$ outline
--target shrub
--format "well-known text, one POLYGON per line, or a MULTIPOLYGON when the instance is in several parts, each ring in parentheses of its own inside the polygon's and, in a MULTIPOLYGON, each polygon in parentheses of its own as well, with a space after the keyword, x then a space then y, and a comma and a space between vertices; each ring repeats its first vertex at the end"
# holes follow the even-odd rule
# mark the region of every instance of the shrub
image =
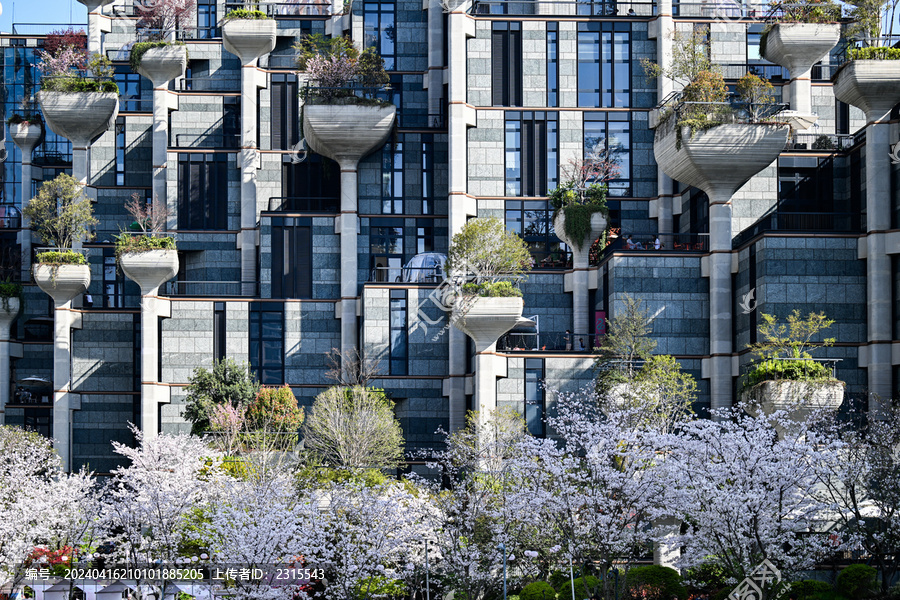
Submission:
POLYGON ((847 55, 850 60, 900 60, 900 48, 888 47, 864 47, 860 48, 848 48, 847 55))
POLYGON ((89 92, 118 93, 118 87, 114 80, 114 70, 111 62, 107 57, 97 54, 88 59, 86 51, 77 50, 71 47, 66 47, 55 57, 44 51, 39 52, 42 61, 38 66, 44 75, 42 86, 43 91, 62 92, 89 92), (88 71, 93 75, 90 79, 85 77, 88 71))
POLYGON ((562 586, 567 584, 569 580, 569 575, 561 570, 557 569, 552 571, 548 579, 551 586, 557 591, 561 590, 562 586))
POLYGON ((174 237, 156 237, 148 235, 136 235, 124 232, 115 237, 116 242, 115 247, 117 259, 124 254, 140 253, 155 250, 176 250, 176 245, 174 237))
POLYGON ((210 429, 210 419, 215 405, 228 403, 235 407, 245 406, 253 402, 258 395, 259 385, 254 376, 249 372, 249 365, 236 363, 232 358, 226 358, 215 362, 211 371, 201 367, 195 369, 189 385, 185 388, 187 393, 186 400, 186 408, 183 416, 192 423, 192 434, 204 433, 210 429))
MULTIPOLYGON (((582 600, 593 597, 596 591, 601 587, 601 583, 599 579, 593 576, 586 576, 574 579, 575 600, 582 600)), ((560 588, 558 596, 558 600, 572 600, 572 584, 568 582, 560 588)))
POLYGON ((556 596, 556 592, 550 584, 544 581, 535 581, 525 586, 519 594, 520 600, 555 600, 556 596))
POLYGON ((463 290, 464 294, 482 297, 522 297, 522 292, 508 281, 498 281, 494 282, 487 282, 479 284, 475 283, 468 283, 463 285, 463 290))
POLYGON ((677 571, 671 568, 657 565, 633 567, 627 574, 627 586, 625 600, 658 600, 670 600, 674 598, 681 600, 686 600, 687 592, 677 571))
POLYGON ((19 283, 6 280, 8 281, 0 282, 0 305, 4 311, 10 311, 9 302, 11 298, 15 298, 19 300, 20 312, 23 302, 23 286, 19 283))
POLYGON ((527 246, 521 238, 507 229, 501 219, 491 218, 475 218, 467 222, 458 233, 454 235, 449 249, 446 267, 447 271, 462 274, 472 273, 476 283, 481 283, 503 277, 516 277, 532 267, 533 261, 527 246))
POLYGON ((69 250, 62 251, 47 251, 37 253, 36 258, 37 262, 41 264, 52 265, 63 265, 67 264, 78 265, 87 265, 87 259, 83 254, 69 250))
POLYGON ((877 570, 870 566, 862 564, 855 564, 849 566, 841 571, 838 575, 836 580, 835 589, 839 594, 855 599, 872 597, 877 591, 876 582, 877 570))
POLYGON ((289 387, 285 385, 279 388, 263 387, 259 390, 257 397, 247 408, 246 413, 247 427, 252 430, 261 430, 281 432, 296 432, 302 423, 304 416, 303 410, 298 407, 297 399, 289 387))
POLYGON ((355 584, 350 597, 362 600, 369 598, 402 598, 407 596, 407 588, 405 582, 399 579, 391 579, 381 575, 369 577, 360 580, 355 584))
POLYGON ((833 586, 826 582, 815 580, 801 580, 791 584, 790 589, 790 593, 796 597, 796 600, 816 600, 820 594, 825 594, 833 592, 833 586))
POLYGON ((228 12, 224 18, 226 21, 235 20, 267 20, 271 18, 263 12, 259 10, 235 9, 228 12))
POLYGON ((710 561, 702 563, 688 570, 685 574, 683 579, 686 583, 689 592, 696 594, 703 594, 710 595, 719 591, 726 587, 726 575, 723 567, 719 562, 710 561))
POLYGON ((42 116, 38 113, 29 113, 23 114, 15 113, 6 120, 7 124, 11 126, 24 123, 27 124, 41 125, 42 121, 42 116))
POLYGON ((153 48, 172 46, 177 46, 186 47, 184 43, 179 41, 174 42, 162 41, 151 41, 149 42, 142 42, 134 44, 131 49, 129 55, 129 59, 130 65, 133 71, 138 72, 143 56, 147 51, 153 48))
POLYGON ((798 360, 788 360, 770 359, 755 364, 753 369, 746 375, 744 387, 751 387, 761 382, 769 380, 789 380, 798 381, 831 379, 831 371, 821 363, 816 362, 810 359, 798 360))
POLYGON ((367 469, 324 467, 309 465, 299 470, 297 474, 297 480, 301 488, 326 488, 335 483, 353 483, 362 485, 366 487, 377 487, 383 485, 388 481, 388 477, 378 469, 371 468, 367 469))
POLYGON ((87 36, 84 30, 77 30, 70 28, 63 30, 56 30, 48 33, 44 40, 43 49, 52 56, 56 56, 63 50, 70 47, 79 50, 87 50, 87 36))
POLYGON ((830 150, 835 149, 835 145, 831 138, 827 135, 822 135, 818 136, 812 145, 812 149, 817 150, 830 150))

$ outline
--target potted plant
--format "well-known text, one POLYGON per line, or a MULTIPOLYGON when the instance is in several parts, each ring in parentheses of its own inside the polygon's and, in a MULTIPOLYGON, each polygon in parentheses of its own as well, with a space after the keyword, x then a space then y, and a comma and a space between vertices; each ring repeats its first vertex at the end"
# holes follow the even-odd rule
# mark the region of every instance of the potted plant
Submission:
POLYGON ((360 54, 348 38, 325 39, 320 34, 304 37, 295 47, 298 51, 297 63, 300 70, 305 70, 313 86, 306 89, 302 118, 304 136, 311 149, 337 161, 344 169, 348 163, 355 166, 359 159, 385 143, 393 127, 397 108, 385 100, 375 98, 389 82, 382 58, 371 47, 360 54))
POLYGON ((0 323, 4 323, 7 327, 7 338, 8 336, 8 326, 15 318, 19 312, 23 301, 23 288, 20 283, 7 280, 0 283, 0 307, 3 307, 0 311, 0 323))
POLYGON ((757 330, 764 341, 749 345, 756 359, 743 377, 741 399, 752 412, 761 410, 768 413, 778 410, 787 410, 796 418, 801 418, 814 409, 838 409, 843 400, 845 383, 833 377, 830 367, 814 360, 810 352, 818 348, 827 347, 834 345, 834 338, 826 338, 819 342, 811 341, 832 325, 834 321, 825 317, 824 313, 811 313, 805 318, 801 318, 799 310, 795 310, 787 317, 787 324, 778 324, 774 315, 761 314, 763 322, 757 330))
POLYGON ((6 120, 12 138, 19 147, 32 147, 37 144, 43 132, 42 119, 39 112, 26 112, 24 111, 15 113, 6 120))
POLYGON ((132 45, 129 55, 130 66, 134 72, 139 73, 150 80, 155 88, 163 86, 169 81, 184 74, 187 63, 187 50, 184 43, 175 39, 177 31, 191 15, 195 6, 194 0, 159 0, 159 1, 135 6, 141 15, 136 27, 139 38, 138 42, 132 45))
POLYGON ((86 148, 98 136, 108 129, 118 111, 118 87, 114 80, 114 71, 109 59, 98 54, 88 57, 87 50, 71 45, 61 45, 51 53, 45 50, 39 52, 42 62, 38 65, 43 74, 42 88, 38 95, 38 100, 48 127, 57 134, 67 138, 78 148, 86 148))
POLYGON ((249 65, 261 56, 274 50, 276 38, 276 22, 264 13, 258 10, 235 9, 230 11, 225 15, 224 24, 222 29, 224 46, 226 50, 239 57, 243 65, 249 65))
POLYGON ((763 30, 760 37, 760 55, 765 59, 790 69, 792 78, 798 77, 826 55, 836 45, 840 38, 841 6, 831 0, 810 0, 804 3, 786 4, 777 4, 781 9, 776 21, 767 25, 763 30))
POLYGON ((98 222, 93 216, 92 204, 83 192, 83 186, 74 178, 66 174, 60 174, 55 179, 43 183, 37 195, 31 199, 23 212, 31 221, 41 240, 53 249, 37 253, 37 261, 33 268, 34 278, 39 287, 62 305, 86 290, 90 282, 91 274, 85 255, 72 249, 74 243, 92 238, 90 227, 98 222))
POLYGON ((125 206, 127 211, 135 220, 140 233, 122 232, 116 238, 116 255, 123 273, 141 286, 142 295, 154 295, 161 284, 175 276, 180 266, 174 237, 163 235, 169 213, 167 206, 156 197, 149 205, 136 192, 125 206))
POLYGON ((453 312, 451 318, 453 325, 474 339, 477 352, 482 352, 494 344, 499 337, 514 327, 521 318, 523 307, 522 292, 512 284, 511 279, 520 279, 533 265, 533 260, 525 242, 505 227, 502 221, 496 218, 476 218, 467 222, 453 238, 448 253, 446 267, 455 288, 456 301, 451 303, 453 312))
POLYGON ((570 159, 568 165, 563 167, 564 183, 549 193, 549 203, 554 210, 553 217, 554 229, 558 237, 568 245, 573 252, 573 267, 584 268, 588 265, 578 258, 586 257, 591 244, 606 231, 608 209, 606 204, 607 182, 617 177, 620 172, 612 151, 600 148, 602 144, 597 144, 584 160, 570 159))

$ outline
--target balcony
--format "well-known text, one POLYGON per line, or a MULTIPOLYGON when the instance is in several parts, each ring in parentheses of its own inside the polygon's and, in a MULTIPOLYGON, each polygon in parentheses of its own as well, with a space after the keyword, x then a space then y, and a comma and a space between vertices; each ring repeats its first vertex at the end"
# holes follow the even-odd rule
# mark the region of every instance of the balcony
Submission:
POLYGON ((340 198, 336 197, 269 197, 269 212, 276 212, 319 213, 328 214, 335 214, 340 212, 340 198))
POLYGON ((318 17, 327 17, 332 15, 332 2, 328 0, 297 0, 285 2, 256 2, 250 3, 225 1, 225 14, 233 10, 239 9, 258 10, 263 12, 269 17, 276 19, 282 19, 318 17))
POLYGON ((798 151, 831 152, 847 151, 855 145, 856 141, 854 135, 844 134, 826 134, 804 133, 795 133, 789 140, 785 150, 787 152, 798 151))
POLYGON ((575 353, 580 354, 591 353, 602 338, 602 334, 556 332, 517 332, 513 331, 502 335, 497 342, 497 351, 513 353, 518 352, 575 353))
POLYGON ((174 148, 191 148, 236 150, 240 148, 240 136, 236 134, 208 133, 202 133, 200 134, 176 134, 174 148))
POLYGON ((609 17, 649 18, 656 14, 656 3, 652 1, 641 0, 635 1, 622 1, 610 0, 604 1, 574 0, 476 0, 469 13, 477 16, 486 15, 509 15, 518 16, 541 15, 551 16, 558 15, 598 16, 609 17))
MULTIPOLYGON (((174 297, 238 297, 242 296, 242 281, 196 281, 172 280, 165 283, 164 295, 174 297)), ((258 282, 249 282, 254 286, 258 285, 258 282)))
POLYGON ((839 233, 857 233, 861 231, 861 218, 858 213, 840 212, 783 212, 777 211, 764 217, 735 237, 733 241, 733 248, 738 248, 763 233, 771 231, 776 231, 797 233, 808 232, 839 233))
POLYGON ((231 80, 218 77, 207 77, 186 77, 175 80, 175 90, 182 92, 207 93, 240 93, 240 79, 235 79, 231 80))

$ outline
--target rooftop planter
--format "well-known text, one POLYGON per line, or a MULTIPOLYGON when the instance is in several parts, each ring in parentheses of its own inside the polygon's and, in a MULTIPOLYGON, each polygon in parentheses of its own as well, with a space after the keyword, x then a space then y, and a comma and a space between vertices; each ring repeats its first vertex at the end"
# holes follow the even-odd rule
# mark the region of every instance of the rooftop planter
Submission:
POLYGON ((147 295, 153 293, 165 282, 171 279, 178 273, 179 261, 174 238, 170 237, 155 237, 147 235, 135 235, 128 233, 123 233, 117 238, 116 247, 116 252, 120 267, 127 277, 134 281, 140 286, 142 295, 147 295))
MULTIPOLYGON (((577 190, 562 188, 550 193, 550 201, 555 210, 553 217, 554 229, 557 236, 571 248, 574 254, 586 256, 593 241, 605 233, 607 225, 608 210, 605 198, 605 186, 594 184, 580 194, 577 190)), ((588 266, 586 265, 576 265, 576 268, 588 266)))
POLYGON ((42 120, 38 114, 22 115, 15 114, 7 122, 11 137, 16 145, 25 153, 29 152, 37 145, 43 133, 42 120))
POLYGON ((76 147, 87 147, 99 136, 112 127, 118 114, 119 103, 118 92, 96 92, 92 91, 78 92, 70 92, 43 90, 37 96, 48 127, 55 133, 69 139, 76 147))
POLYGON ((184 75, 187 64, 187 49, 183 42, 154 41, 137 43, 130 50, 130 62, 132 69, 150 80, 155 88, 163 86, 169 81, 184 75))
POLYGON ((823 379, 819 380, 771 380, 762 382, 741 392, 741 401, 749 407, 751 414, 760 411, 766 414, 771 414, 776 411, 786 411, 792 419, 798 421, 805 420, 811 413, 824 410, 835 411, 840 407, 844 400, 845 382, 835 379, 823 379))
POLYGON ((900 49, 877 47, 855 49, 848 55, 852 59, 843 65, 832 77, 834 94, 838 100, 862 109, 867 115, 879 118, 891 110, 900 100, 900 49))
POLYGON ((0 331, 9 332, 9 326, 18 314, 22 303, 23 288, 21 284, 14 282, 4 282, 0 284, 0 331))
POLYGON ((37 261, 33 268, 34 279, 40 289, 52 297, 57 304, 63 304, 84 293, 90 285, 91 277, 90 268, 84 255, 71 250, 41 252, 37 254, 37 261))
POLYGON ((499 337, 512 329, 521 321, 524 304, 522 297, 475 297, 468 301, 463 313, 454 321, 453 325, 474 340, 476 352, 482 352, 489 349, 491 345, 495 343, 499 337))
POLYGON ((240 9, 229 12, 225 18, 225 23, 222 29, 224 46, 226 50, 239 57, 243 65, 248 65, 261 56, 269 53, 274 49, 276 41, 276 22, 259 11, 249 11, 240 9))
POLYGON ((352 163, 354 165, 363 157, 385 144, 392 131, 396 115, 396 107, 392 105, 372 105, 325 103, 321 104, 306 104, 303 108, 303 133, 307 143, 312 150, 336 161, 340 164, 352 163))
POLYGON ((827 55, 840 39, 840 24, 834 23, 791 22, 793 23, 776 23, 761 36, 760 53, 765 59, 789 69, 792 78, 805 72, 827 55))

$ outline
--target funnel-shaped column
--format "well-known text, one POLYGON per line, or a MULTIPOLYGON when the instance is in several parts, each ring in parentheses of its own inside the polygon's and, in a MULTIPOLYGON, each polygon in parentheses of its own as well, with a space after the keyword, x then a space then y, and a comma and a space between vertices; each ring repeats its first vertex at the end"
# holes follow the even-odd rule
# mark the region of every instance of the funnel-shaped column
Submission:
POLYGON ((77 0, 82 4, 87 7, 88 13, 88 51, 92 54, 102 54, 101 39, 102 25, 103 21, 109 19, 102 14, 101 7, 112 2, 112 0, 77 0))
POLYGON ((0 426, 5 425, 5 407, 9 403, 11 384, 10 369, 11 339, 11 325, 20 311, 20 302, 18 298, 6 298, 0 304, 0 426))
POLYGON ((475 364, 475 393, 473 407, 478 412, 480 421, 484 421, 490 413, 496 409, 496 368, 494 363, 497 358, 494 353, 498 338, 512 329, 521 319, 524 303, 521 297, 478 297, 471 301, 463 301, 463 310, 452 323, 455 327, 473 339, 476 351, 475 364))
MULTIPOLYGON (((22 207, 25 207, 31 196, 32 168, 32 153, 42 135, 42 128, 39 124, 21 123, 10 126, 10 135, 21 152, 22 207)), ((30 221, 23 213, 19 242, 21 246, 22 280, 26 280, 31 270, 31 253, 32 241, 30 221)))
POLYGON ((169 97, 168 82, 184 75, 187 64, 186 47, 179 45, 151 48, 143 54, 138 72, 151 81, 153 88, 152 164, 152 197, 167 203, 167 174, 168 120, 169 97))
POLYGON ((81 92, 63 92, 41 91, 37 96, 47 125, 53 132, 70 140, 73 146, 72 176, 85 186, 89 186, 91 177, 89 165, 88 150, 94 140, 112 127, 118 114, 119 103, 117 93, 81 92))
POLYGON ((36 264, 34 268, 34 280, 42 290, 53 298, 55 306, 54 319, 54 373, 53 382, 54 394, 53 417, 53 430, 56 448, 61 458, 63 469, 69 472, 72 468, 71 455, 71 417, 72 405, 70 392, 71 386, 71 330, 76 314, 72 311, 71 300, 87 290, 91 279, 90 268, 86 265, 56 265, 36 264))
POLYGON ((564 210, 560 209, 554 219, 554 229, 557 236, 570 247, 573 258, 572 284, 573 300, 573 318, 572 331, 574 336, 585 335, 589 333, 589 311, 588 300, 589 296, 587 271, 589 266, 589 252, 593 243, 606 229, 607 221, 602 213, 596 212, 591 215, 590 224, 590 229, 584 239, 580 240, 575 239, 568 235, 565 230, 566 219, 564 210))
POLYGON ((241 250, 242 295, 254 295, 256 288, 255 283, 258 279, 256 268, 258 217, 256 190, 257 170, 259 165, 257 119, 258 108, 256 104, 258 88, 266 86, 266 74, 257 68, 258 58, 274 50, 276 39, 276 24, 274 20, 231 19, 223 27, 223 42, 225 49, 238 57, 242 63, 241 80, 241 152, 240 156, 241 174, 240 230, 238 244, 241 250))
POLYGON ((867 308, 868 332, 867 361, 870 412, 878 418, 884 407, 883 402, 892 396, 892 358, 891 354, 892 322, 892 288, 890 259, 886 252, 886 234, 881 232, 889 228, 891 204, 891 154, 889 112, 900 100, 900 61, 884 60, 854 60, 843 66, 833 77, 835 97, 841 101, 856 106, 865 112, 868 125, 866 134, 867 308))
POLYGON ((678 148, 678 127, 673 114, 669 121, 656 130, 654 149, 656 161, 665 173, 674 179, 703 190, 709 196, 710 244, 709 269, 710 285, 710 375, 712 408, 730 407, 732 403, 732 377, 731 370, 733 305, 731 283, 732 195, 754 175, 772 163, 785 147, 790 130, 788 125, 758 124, 724 124, 691 135, 690 127, 681 127, 681 144, 678 148))
POLYGON ((392 131, 397 107, 391 106, 336 105, 328 104, 305 104, 303 130, 307 144, 312 150, 338 162, 341 170, 341 211, 339 227, 341 243, 341 352, 343 361, 357 346, 357 309, 359 301, 358 268, 358 198, 357 171, 359 160, 384 144, 392 131))
POLYGON ((766 42, 762 53, 764 58, 788 69, 791 77, 789 102, 791 110, 804 115, 812 115, 811 90, 811 67, 827 55, 840 39, 840 24, 788 23, 780 23, 773 26, 766 36, 766 42))
POLYGON ((153 439, 159 432, 159 404, 169 402, 169 389, 159 386, 158 358, 159 354, 159 329, 157 325, 159 317, 170 312, 169 301, 157 297, 159 287, 177 274, 179 265, 177 250, 153 250, 143 252, 122 254, 119 259, 120 266, 125 275, 140 286, 142 295, 141 308, 141 429, 146 439, 153 439))

